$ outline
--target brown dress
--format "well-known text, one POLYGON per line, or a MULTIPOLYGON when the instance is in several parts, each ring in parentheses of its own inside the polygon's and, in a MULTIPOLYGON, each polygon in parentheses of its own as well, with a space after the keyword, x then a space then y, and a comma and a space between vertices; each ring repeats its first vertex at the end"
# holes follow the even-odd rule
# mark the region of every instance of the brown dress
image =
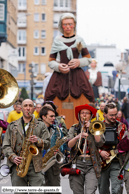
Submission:
MULTIPOLYGON (((94 96, 92 88, 82 68, 77 68, 75 69, 71 69, 69 73, 65 74, 58 72, 54 71, 54 72, 50 80, 45 93, 45 101, 54 101, 58 108, 59 115, 65 115, 66 117, 65 122, 68 129, 75 123, 77 122, 76 118, 74 114, 75 107, 79 105, 84 104, 91 102, 94 102, 94 96), (65 107, 63 106, 65 103, 65 107)), ((69 59, 68 59, 66 54, 66 50, 59 51, 60 55, 60 63, 64 63, 67 64, 69 63, 69 59)), ((85 57, 90 58, 90 55, 87 49, 88 48, 82 48, 81 53, 82 57, 85 57)), ((79 57, 79 53, 77 48, 72 48, 73 56, 73 58, 78 59, 79 57)), ((57 53, 55 53, 50 55, 49 61, 56 61, 57 53)), ((63 43, 69 46, 73 45, 75 41, 70 41, 72 42, 63 43)))
MULTIPOLYGON (((45 101, 52 100, 57 96, 60 100, 65 100, 68 95, 70 94, 73 98, 77 99, 78 98, 83 94, 90 102, 94 102, 94 96, 92 88, 84 72, 81 68, 77 68, 75 69, 71 69, 69 73, 65 74, 57 72, 54 71, 54 72, 50 80, 47 88, 45 94, 45 101)), ((66 55, 66 50, 62 50, 64 51, 60 51, 60 63, 63 63, 68 64, 69 61, 66 55)), ((88 57, 90 56, 88 51, 87 48, 83 48, 82 51, 82 57, 88 57)), ((72 48, 74 58, 78 59, 79 55, 77 48, 72 48)), ((52 60, 56 60, 57 54, 57 53, 50 55, 50 61, 52 60)), ((75 42, 70 42, 72 43, 64 43, 68 46, 70 46, 75 42)))

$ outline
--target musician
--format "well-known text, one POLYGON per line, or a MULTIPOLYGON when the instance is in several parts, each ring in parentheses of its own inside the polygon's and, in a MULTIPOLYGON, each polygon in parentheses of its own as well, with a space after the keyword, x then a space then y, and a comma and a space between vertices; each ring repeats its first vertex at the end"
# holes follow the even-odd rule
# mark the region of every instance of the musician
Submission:
POLYGON ((11 174, 11 178, 12 186, 28 186, 28 184, 31 186, 42 186, 43 184, 43 175, 41 171, 42 169, 42 152, 41 154, 42 149, 48 149, 50 146, 50 136, 48 130, 43 122, 39 121, 36 119, 34 120, 33 135, 30 136, 29 139, 30 142, 34 143, 39 150, 39 154, 36 156, 32 156, 32 160, 30 164, 28 172, 26 176, 22 178, 17 175, 16 167, 21 163, 22 156, 21 158, 20 153, 22 149, 27 131, 29 129, 29 125, 33 120, 32 115, 34 111, 34 104, 32 100, 28 99, 27 99, 22 102, 22 107, 23 117, 22 117, 16 121, 10 123, 7 128, 4 139, 3 144, 3 151, 8 160, 7 159, 7 163, 9 166, 11 174))
POLYGON ((45 93, 45 101, 48 100, 53 100, 57 96, 59 100, 58 101, 66 99, 69 94, 74 98, 77 99, 83 94, 88 100, 92 102, 94 101, 94 97, 92 88, 84 72, 81 67, 87 66, 89 65, 91 61, 91 57, 87 49, 86 45, 84 41, 80 36, 76 35, 76 20, 75 16, 71 13, 65 13, 61 15, 59 22, 59 28, 60 32, 64 35, 58 36, 54 39, 49 59, 49 67, 54 70, 54 71, 53 75, 52 75, 45 93), (83 58, 79 58, 79 54, 81 54, 83 58))
MULTIPOLYGON (((62 133, 60 129, 58 128, 57 127, 54 123, 55 119, 55 113, 54 109, 49 106, 45 106, 41 109, 40 113, 40 117, 43 121, 48 129, 50 133, 51 143, 50 148, 54 146, 55 146, 55 144, 58 137, 58 139, 62 138, 62 133)), ((46 186, 60 186, 60 171, 59 167, 60 167, 58 163, 57 162, 52 166, 45 172, 45 176, 46 186)), ((62 153, 64 148, 62 145, 61 148, 62 153)), ((53 154, 55 154, 60 150, 55 150, 55 153, 53 154)))
POLYGON ((100 154, 103 160, 102 165, 103 171, 102 169, 101 176, 99 182, 99 190, 100 194, 105 194, 105 190, 106 192, 106 194, 110 194, 109 188, 110 186, 110 179, 111 181, 111 185, 112 193, 115 194, 120 194, 122 190, 121 183, 122 185, 122 181, 118 179, 118 175, 120 168, 121 161, 119 155, 116 156, 116 149, 119 142, 122 138, 125 131, 125 125, 116 120, 117 116, 117 108, 114 102, 111 103, 107 104, 104 109, 104 118, 105 118, 104 122, 106 126, 105 135, 105 143, 101 149, 100 150, 100 154), (107 167, 106 163, 106 160, 110 159, 110 156, 113 151, 112 157, 114 157, 111 161, 107 167))
POLYGON ((66 125, 64 119, 60 116, 59 115, 57 111, 57 106, 53 103, 55 102, 49 101, 45 101, 43 104, 43 108, 45 106, 49 106, 54 109, 55 113, 55 122, 57 122, 58 127, 61 128, 64 135, 65 136, 67 136, 68 133, 66 125))
POLYGON ((98 182, 98 178, 100 177, 101 167, 100 155, 99 154, 98 147, 102 146, 104 142, 104 138, 102 134, 101 136, 92 135, 89 130, 90 120, 96 116, 97 109, 88 105, 89 104, 84 104, 86 105, 82 105, 75 107, 75 113, 76 117, 79 122, 79 123, 74 125, 69 129, 68 138, 70 139, 68 143, 68 147, 71 148, 71 152, 70 163, 72 162, 71 168, 76 168, 80 170, 81 170, 81 174, 77 175, 69 175, 70 186, 73 191, 74 194, 76 194, 80 193, 84 194, 84 184, 85 186, 85 194, 93 193, 97 190, 98 182), (86 140, 86 146, 84 147, 85 143, 84 143, 86 140), (83 126, 83 131, 81 132, 82 128, 83 126))

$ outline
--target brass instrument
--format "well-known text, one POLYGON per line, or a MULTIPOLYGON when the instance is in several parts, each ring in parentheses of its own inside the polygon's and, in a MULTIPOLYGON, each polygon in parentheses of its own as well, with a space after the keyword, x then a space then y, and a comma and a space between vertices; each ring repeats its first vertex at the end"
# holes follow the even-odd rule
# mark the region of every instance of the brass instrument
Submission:
POLYGON ((0 145, 2 145, 2 140, 1 136, 2 136, 3 129, 4 128, 0 127, 0 145))
MULTIPOLYGON (((92 122, 87 130, 87 134, 89 129, 89 132, 90 131, 91 134, 97 136, 98 135, 102 135, 105 131, 105 124, 102 122, 98 120, 98 115, 96 116, 97 118, 97 120, 92 122)), ((83 131, 84 125, 86 118, 83 118, 83 127, 81 129, 81 134, 79 139, 78 148, 82 155, 83 153, 84 157, 86 155, 87 143, 87 137, 85 138, 85 142, 83 147, 83 151, 80 150, 81 140, 81 136, 83 131)))
POLYGON ((5 108, 9 107, 13 104, 14 104, 17 99, 19 94, 19 90, 18 85, 14 77, 7 71, 3 69, 0 69, 0 108, 5 108))
POLYGON ((54 165, 56 162, 60 164, 63 163, 64 159, 64 155, 60 152, 57 152, 55 156, 54 153, 54 151, 60 148, 60 146, 64 144, 66 141, 67 143, 67 137, 63 137, 63 138, 56 141, 56 145, 52 147, 48 153, 46 153, 42 160, 43 164, 42 166, 43 170, 41 171, 45 172, 53 165, 54 165))
MULTIPOLYGON (((81 143, 81 141, 82 137, 81 137, 84 130, 84 126, 86 118, 84 116, 83 120, 83 124, 81 129, 81 133, 78 144, 78 148, 81 153, 84 154, 80 149, 81 143)), ((86 137, 85 141, 86 143, 86 139, 87 139, 86 137)))
POLYGON ((94 121, 90 124, 89 129, 90 133, 93 135, 102 135, 105 131, 105 124, 102 122, 98 120, 97 120, 95 121, 94 121))
POLYGON ((100 135, 104 134, 105 130, 105 125, 103 121, 102 123, 99 119, 99 115, 100 114, 96 113, 96 120, 92 122, 91 123, 89 127, 89 130, 91 134, 97 136, 95 135, 100 135))
POLYGON ((27 176, 26 175, 28 171, 29 167, 32 157, 33 156, 34 156, 38 155, 39 151, 38 148, 29 141, 29 138, 32 134, 33 136, 33 130, 35 126, 35 117, 29 113, 33 118, 33 119, 29 125, 29 128, 27 129, 27 133, 22 149, 21 154, 20 152, 20 157, 22 157, 22 159, 21 163, 17 166, 16 171, 17 169, 17 175, 21 177, 27 176))

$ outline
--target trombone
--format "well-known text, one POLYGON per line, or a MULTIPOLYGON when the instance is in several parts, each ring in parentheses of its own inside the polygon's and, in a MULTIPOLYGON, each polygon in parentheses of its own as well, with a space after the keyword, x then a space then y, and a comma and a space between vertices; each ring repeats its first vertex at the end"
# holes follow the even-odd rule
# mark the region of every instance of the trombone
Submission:
MULTIPOLYGON (((86 133, 88 133, 90 131, 91 134, 95 136, 104 134, 105 130, 105 124, 103 122, 99 121, 98 117, 98 113, 97 112, 96 117, 97 120, 92 122, 89 127, 89 130, 88 127, 86 133)), ((79 139, 78 148, 82 155, 83 153, 84 157, 83 161, 85 162, 85 159, 87 147, 87 138, 86 136, 83 148, 83 150, 82 152, 80 148, 81 144, 81 139, 82 139, 81 137, 84 130, 84 126, 86 118, 83 118, 83 124, 81 130, 81 134, 79 139)), ((79 119, 79 120, 81 124, 80 116, 79 119)), ((92 117, 90 120, 91 122, 92 117)))

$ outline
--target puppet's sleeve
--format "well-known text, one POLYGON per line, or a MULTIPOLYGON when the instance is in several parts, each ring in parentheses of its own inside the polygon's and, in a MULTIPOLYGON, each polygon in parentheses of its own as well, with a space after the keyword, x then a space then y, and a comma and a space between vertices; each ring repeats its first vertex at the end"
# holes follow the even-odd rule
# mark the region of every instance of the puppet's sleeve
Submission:
POLYGON ((80 62, 79 68, 80 67, 84 67, 90 65, 91 61, 92 60, 88 50, 85 46, 84 48, 82 48, 81 52, 82 58, 79 58, 80 62))

